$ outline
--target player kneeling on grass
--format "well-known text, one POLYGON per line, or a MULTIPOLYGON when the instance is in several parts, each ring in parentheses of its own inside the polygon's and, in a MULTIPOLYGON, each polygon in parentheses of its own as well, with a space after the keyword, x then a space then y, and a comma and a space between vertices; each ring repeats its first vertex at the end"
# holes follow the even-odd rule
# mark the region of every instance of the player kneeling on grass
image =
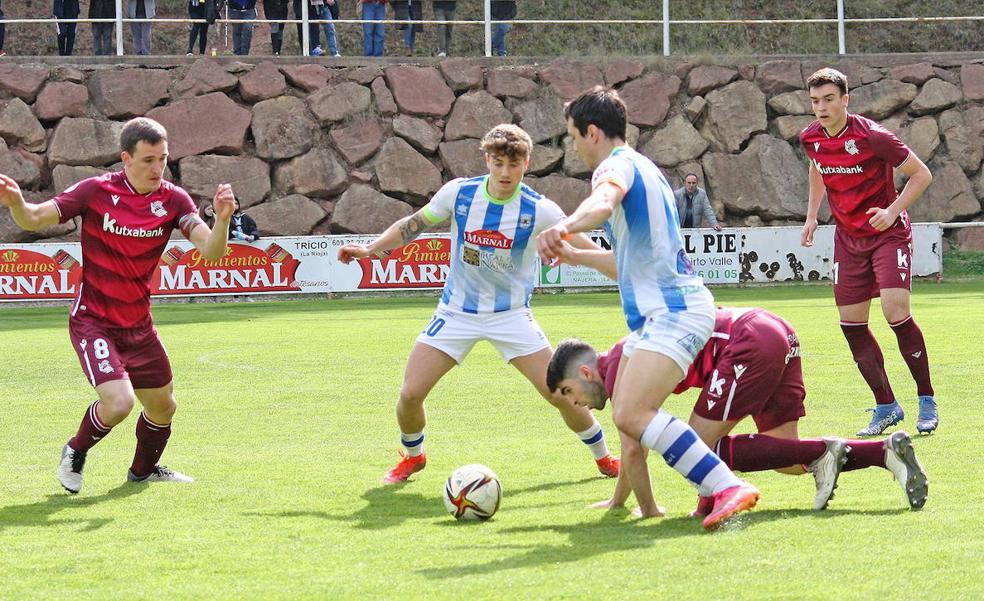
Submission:
MULTIPOLYGON (((381 257, 418 237, 423 231, 450 218, 453 243, 449 274, 437 310, 416 340, 408 360, 396 410, 403 448, 400 462, 383 477, 387 483, 402 482, 427 464, 423 444, 426 419, 423 401, 439 380, 464 359, 478 340, 489 340, 504 359, 514 365, 561 414, 568 427, 591 449, 599 471, 608 476, 618 476, 619 460, 609 454, 601 427, 588 410, 555 398, 546 387, 546 370, 552 354, 548 340, 532 316, 530 301, 536 277, 536 247, 533 242, 538 232, 559 222, 565 215, 558 206, 522 183, 533 145, 529 135, 516 125, 502 124, 488 132, 481 143, 489 175, 452 181, 444 185, 423 209, 395 223, 369 245, 349 244, 339 249, 338 258, 344 263, 375 255, 381 257)), ((570 240, 576 245, 598 249, 585 235, 570 240)))
POLYGON ((171 481, 192 482, 191 478, 157 464, 171 435, 171 420, 176 410, 169 359, 150 315, 150 280, 173 230, 178 228, 208 261, 225 255, 230 217, 236 205, 230 185, 219 185, 213 203, 216 219, 214 231, 201 221, 195 203, 183 189, 161 179, 168 157, 167 132, 158 122, 141 117, 127 122, 119 135, 123 170, 82 180, 54 198, 39 204, 26 203, 15 180, 0 174, 0 205, 8 207, 15 222, 27 231, 34 231, 81 216, 82 280, 70 313, 69 334, 85 375, 100 397, 87 409, 76 435, 64 446, 57 479, 68 492, 79 493, 87 452, 128 416, 136 400, 144 406, 136 425, 137 446, 127 479, 136 482, 171 481))
MULTIPOLYGON (((799 338, 787 321, 765 310, 717 308, 713 335, 690 366, 686 375, 674 391, 677 395, 690 388, 702 388, 688 423, 731 469, 744 472, 774 469, 789 474, 813 473, 816 483, 815 510, 825 509, 842 471, 873 467, 888 469, 901 484, 912 509, 922 508, 928 495, 928 480, 917 460, 909 436, 900 430, 884 440, 798 439, 797 420, 806 415, 799 338), (729 436, 733 427, 746 416, 752 416, 759 433, 729 436)), ((571 338, 560 343, 548 370, 548 385, 556 394, 577 405, 602 409, 614 390, 624 339, 601 355, 587 343, 571 338)), ((648 487, 636 496, 640 505, 637 514, 645 517, 663 515, 648 487)), ((623 505, 629 493, 629 483, 621 476, 611 499, 594 505, 609 508, 623 505)), ((645 450, 638 445, 621 449, 626 472, 645 456, 645 450)), ((691 515, 702 517, 710 513, 713 503, 711 497, 699 497, 697 509, 691 515)))

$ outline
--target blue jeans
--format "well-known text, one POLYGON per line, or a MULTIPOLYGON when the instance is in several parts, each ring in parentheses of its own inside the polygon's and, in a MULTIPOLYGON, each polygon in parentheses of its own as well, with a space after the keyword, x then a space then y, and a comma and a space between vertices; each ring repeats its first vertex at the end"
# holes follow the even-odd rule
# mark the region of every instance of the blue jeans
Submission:
MULTIPOLYGON (((363 23, 363 29, 364 35, 363 52, 364 56, 378 56, 380 57, 384 55, 384 25, 381 23, 363 23)), ((385 20, 385 4, 362 4, 362 20, 385 20)))
MULTIPOLYGON (((233 44, 234 54, 244 56, 250 54, 251 43, 254 24, 249 23, 233 25, 233 44)), ((230 8, 229 14, 231 20, 238 20, 247 21, 256 19, 257 14, 255 9, 242 10, 230 8)))
POLYGON ((493 54, 500 56, 507 56, 506 42, 505 40, 506 34, 511 30, 512 25, 508 23, 493 23, 492 46, 493 54))
MULTIPOLYGON (((331 23, 324 23, 322 26, 326 40, 327 52, 330 55, 338 54, 335 25, 331 23)), ((319 18, 326 20, 332 20, 332 15, 330 10, 326 7, 321 17, 319 18)))

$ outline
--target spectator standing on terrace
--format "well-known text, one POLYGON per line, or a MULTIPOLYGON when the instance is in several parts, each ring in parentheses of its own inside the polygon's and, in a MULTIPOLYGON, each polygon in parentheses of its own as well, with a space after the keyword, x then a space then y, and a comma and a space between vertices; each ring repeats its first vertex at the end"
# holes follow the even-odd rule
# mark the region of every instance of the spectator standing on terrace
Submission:
POLYGON ((233 25, 233 44, 234 54, 240 56, 245 56, 250 54, 253 29, 254 25, 248 21, 256 20, 256 0, 229 0, 229 19, 235 21, 243 21, 233 25))
MULTIPOLYGON (((69 56, 73 54, 77 23, 56 23, 57 40, 59 55, 64 56, 69 56)), ((79 0, 54 0, 53 5, 53 16, 58 19, 78 19, 80 12, 79 0)))
MULTIPOLYGON (((437 21, 453 21, 455 18, 456 6, 456 0, 433 0, 434 19, 437 21)), ((438 26, 438 57, 445 57, 449 54, 451 42, 453 25, 449 23, 438 26)))
MULTIPOLYGON (((150 55, 151 47, 151 30, 152 24, 149 22, 132 22, 130 25, 133 38, 134 54, 144 56, 150 55)), ((128 0, 127 17, 131 19, 153 19, 156 15, 156 9, 155 0, 128 0)))
MULTIPOLYGON (((109 22, 97 23, 90 23, 93 39, 93 53, 97 56, 113 55, 113 42, 114 24, 109 22)), ((117 19, 115 0, 91 0, 88 15, 89 19, 117 19)))

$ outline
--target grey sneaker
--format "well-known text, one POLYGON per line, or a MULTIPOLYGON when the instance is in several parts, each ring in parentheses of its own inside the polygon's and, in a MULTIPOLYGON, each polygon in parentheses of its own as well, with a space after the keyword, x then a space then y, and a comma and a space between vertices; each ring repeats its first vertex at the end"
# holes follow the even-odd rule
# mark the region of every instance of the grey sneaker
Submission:
POLYGON ((814 502, 814 510, 822 510, 826 508, 828 503, 834 496, 834 491, 837 487, 837 481, 843 467, 847 461, 847 454, 850 449, 845 440, 833 437, 823 437, 827 450, 808 467, 808 471, 812 472, 816 483, 816 494, 814 502))
POLYGON ((885 462, 887 469, 891 471, 895 479, 902 487, 911 508, 915 510, 923 508, 928 496, 928 479, 921 465, 916 458, 910 435, 903 431, 899 431, 891 435, 885 442, 885 462))
POLYGON ((153 471, 148 475, 141 477, 135 475, 132 471, 128 470, 127 475, 127 480, 131 482, 164 482, 168 481, 188 483, 194 482, 194 478, 159 465, 154 467, 153 471))
POLYGON ((904 411, 897 401, 891 404, 876 405, 876 407, 866 410, 873 413, 870 423, 864 428, 856 433, 858 437, 873 436, 882 434, 887 428, 904 420, 904 411))
POLYGON ((86 453, 73 450, 67 443, 63 449, 57 472, 59 481, 61 484, 69 493, 76 494, 80 491, 83 483, 83 470, 86 459, 86 453))

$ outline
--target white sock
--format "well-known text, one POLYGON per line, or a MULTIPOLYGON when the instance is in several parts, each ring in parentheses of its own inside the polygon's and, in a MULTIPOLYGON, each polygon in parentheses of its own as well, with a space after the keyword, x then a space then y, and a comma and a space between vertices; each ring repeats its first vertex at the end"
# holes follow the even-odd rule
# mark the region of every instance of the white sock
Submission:
POLYGON ((599 422, 595 420, 592 426, 585 430, 576 434, 584 444, 588 446, 595 460, 603 458, 610 454, 604 436, 602 428, 599 422))
POLYGON ((415 433, 401 433, 401 443, 406 450, 406 454, 410 457, 416 457, 422 454, 423 450, 424 434, 423 431, 415 433))
POLYGON ((701 440, 689 425, 675 418, 661 409, 646 427, 640 439, 642 444, 662 455, 667 464, 698 488, 699 494, 703 496, 710 496, 732 486, 740 485, 741 481, 701 440))

